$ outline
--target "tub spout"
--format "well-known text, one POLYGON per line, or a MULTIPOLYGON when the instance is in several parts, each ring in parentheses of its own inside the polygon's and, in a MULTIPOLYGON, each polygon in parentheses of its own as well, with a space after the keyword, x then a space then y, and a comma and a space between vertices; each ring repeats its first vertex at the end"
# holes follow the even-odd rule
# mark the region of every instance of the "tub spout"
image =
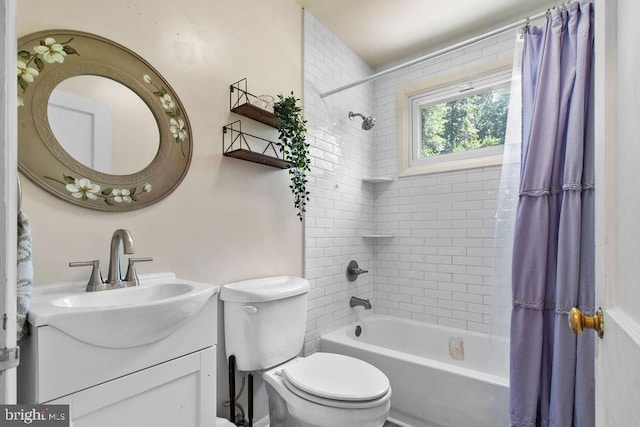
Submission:
POLYGON ((362 306, 365 310, 369 310, 373 307, 368 299, 364 299, 353 296, 350 299, 350 307, 362 306))

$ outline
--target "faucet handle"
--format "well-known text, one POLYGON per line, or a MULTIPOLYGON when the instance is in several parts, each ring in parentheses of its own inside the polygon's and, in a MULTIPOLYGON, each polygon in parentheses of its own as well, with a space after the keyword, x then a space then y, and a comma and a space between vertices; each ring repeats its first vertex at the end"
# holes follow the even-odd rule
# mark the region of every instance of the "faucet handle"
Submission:
POLYGON ((146 262, 153 261, 153 257, 141 257, 137 258, 128 258, 128 266, 125 278, 124 277, 125 287, 137 286, 139 285, 139 281, 135 267, 135 263, 140 262, 146 262))
POLYGON ((100 268, 100 260, 93 260, 91 261, 73 262, 69 262, 69 267, 93 266, 92 270, 91 275, 88 282, 86 290, 88 292, 96 291, 105 289, 105 285, 102 276, 100 268))
POLYGON ((348 263, 347 267, 346 272, 347 279, 350 281, 355 281, 359 275, 366 273, 368 273, 368 270, 365 270, 359 267, 359 266, 357 262, 358 261, 352 260, 348 263))

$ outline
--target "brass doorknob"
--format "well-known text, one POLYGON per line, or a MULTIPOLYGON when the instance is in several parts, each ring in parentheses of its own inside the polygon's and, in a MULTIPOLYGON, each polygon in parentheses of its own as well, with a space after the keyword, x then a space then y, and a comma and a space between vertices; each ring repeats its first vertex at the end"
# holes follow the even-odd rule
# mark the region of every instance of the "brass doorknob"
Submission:
POLYGON ((599 307, 594 316, 587 316, 583 315, 580 309, 575 307, 570 310, 568 319, 570 327, 574 334, 579 334, 585 329, 594 329, 600 338, 602 338, 604 333, 604 318, 602 309, 599 307))

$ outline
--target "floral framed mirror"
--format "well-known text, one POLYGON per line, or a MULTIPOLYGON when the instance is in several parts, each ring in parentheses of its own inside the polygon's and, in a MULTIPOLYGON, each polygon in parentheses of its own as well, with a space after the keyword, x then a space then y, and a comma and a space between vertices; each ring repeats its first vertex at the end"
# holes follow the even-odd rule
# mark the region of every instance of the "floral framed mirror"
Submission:
POLYGON ((82 207, 104 211, 123 211, 144 208, 166 197, 180 184, 187 172, 192 156, 191 127, 185 110, 177 95, 160 73, 141 57, 123 46, 97 35, 71 30, 47 30, 23 36, 18 40, 18 165, 21 172, 40 187, 59 198, 82 207))

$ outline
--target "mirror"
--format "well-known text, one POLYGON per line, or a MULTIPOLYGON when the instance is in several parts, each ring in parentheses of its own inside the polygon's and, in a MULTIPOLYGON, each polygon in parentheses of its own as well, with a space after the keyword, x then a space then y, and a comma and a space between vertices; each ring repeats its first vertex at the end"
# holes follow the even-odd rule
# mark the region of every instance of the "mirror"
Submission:
POLYGON ((106 211, 123 211, 143 208, 166 197, 180 184, 188 169, 192 154, 191 129, 184 107, 167 81, 149 64, 127 48, 96 35, 69 30, 40 31, 20 38, 18 44, 18 93, 19 97, 18 164, 20 171, 42 188, 54 195, 79 206, 106 211))
POLYGON ((131 174, 142 170, 152 162, 158 151, 159 133, 157 124, 151 112, 142 99, 127 87, 113 80, 98 76, 84 75, 66 79, 56 86, 49 98, 47 114, 50 126, 54 135, 62 147, 74 158, 84 165, 101 172, 118 175, 131 174), (129 117, 136 117, 136 126, 129 126, 129 117))

